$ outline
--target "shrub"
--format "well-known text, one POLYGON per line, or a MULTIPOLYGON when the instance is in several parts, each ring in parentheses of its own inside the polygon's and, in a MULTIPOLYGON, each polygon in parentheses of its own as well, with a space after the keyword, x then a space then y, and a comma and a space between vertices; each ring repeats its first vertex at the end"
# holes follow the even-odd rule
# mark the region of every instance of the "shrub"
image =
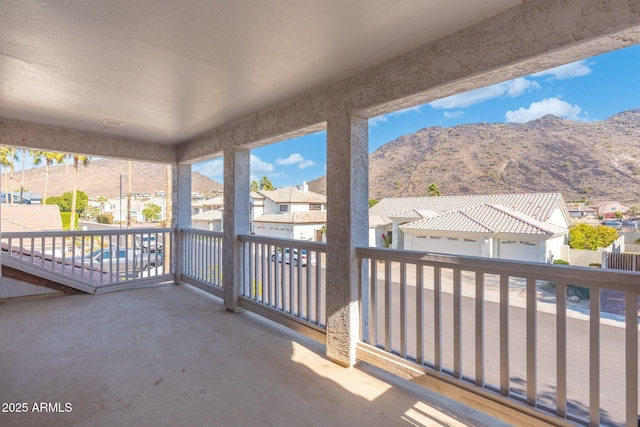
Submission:
MULTIPOLYGON (((63 230, 68 231, 69 231, 70 225, 70 221, 71 213, 69 212, 61 212, 60 215, 61 215, 63 230)), ((76 230, 78 227, 79 214, 77 212, 76 214, 75 223, 76 225, 76 230)))
POLYGON ((589 267, 600 268, 601 268, 601 263, 591 263, 590 262, 589 267))
POLYGON ((568 265, 569 265, 569 262, 566 261, 561 259, 557 259, 553 261, 553 264, 568 265))
POLYGON ((106 214, 101 214, 97 215, 96 220, 98 223, 105 224, 113 224, 114 222, 114 218, 112 214, 110 213, 104 213, 106 214))

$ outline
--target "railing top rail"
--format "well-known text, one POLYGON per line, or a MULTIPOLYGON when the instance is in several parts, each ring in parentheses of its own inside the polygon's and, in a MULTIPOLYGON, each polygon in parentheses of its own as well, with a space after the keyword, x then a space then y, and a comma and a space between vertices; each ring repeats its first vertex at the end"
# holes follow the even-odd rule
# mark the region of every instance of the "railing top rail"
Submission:
POLYGON ((623 291, 640 291, 640 272, 635 272, 605 269, 536 263, 478 257, 459 256, 403 250, 385 249, 366 247, 356 247, 357 257, 388 261, 404 262, 429 266, 437 266, 445 268, 457 268, 464 271, 475 271, 487 274, 505 275, 524 278, 530 277, 540 280, 623 291))
POLYGON ((184 233, 188 233, 205 235, 217 237, 223 237, 223 232, 207 230, 192 228, 181 228, 180 231, 184 233))
POLYGON ((238 237, 241 242, 250 242, 268 244, 285 247, 292 247, 314 251, 326 252, 326 244, 321 242, 316 242, 304 240, 287 239, 285 238, 269 237, 253 235, 239 235, 238 237))
POLYGON ((67 231, 45 231, 23 232, 1 232, 1 238, 25 238, 58 237, 62 236, 67 237, 99 236, 118 235, 154 234, 172 232, 176 229, 170 228, 137 228, 131 229, 95 230, 67 231))

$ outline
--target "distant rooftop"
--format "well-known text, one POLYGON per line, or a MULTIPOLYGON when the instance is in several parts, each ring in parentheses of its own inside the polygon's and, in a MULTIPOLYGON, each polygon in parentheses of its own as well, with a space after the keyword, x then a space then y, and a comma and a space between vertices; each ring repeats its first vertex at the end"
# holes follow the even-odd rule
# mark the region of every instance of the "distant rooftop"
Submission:
POLYGON ((557 207, 567 209, 560 193, 533 193, 531 194, 508 194, 486 195, 441 196, 384 198, 369 210, 370 214, 391 217, 395 214, 412 210, 430 210, 440 214, 447 212, 453 212, 489 204, 500 205, 512 210, 520 212, 539 221, 547 221, 557 207))
POLYGON ((302 191, 294 187, 287 187, 269 191, 263 190, 258 191, 258 193, 266 198, 271 200, 276 203, 315 203, 322 204, 326 203, 326 196, 316 193, 302 191))
POLYGON ((45 231, 62 231, 62 221, 58 205, 19 205, 3 204, 0 210, 0 229, 4 232, 22 232, 45 231))

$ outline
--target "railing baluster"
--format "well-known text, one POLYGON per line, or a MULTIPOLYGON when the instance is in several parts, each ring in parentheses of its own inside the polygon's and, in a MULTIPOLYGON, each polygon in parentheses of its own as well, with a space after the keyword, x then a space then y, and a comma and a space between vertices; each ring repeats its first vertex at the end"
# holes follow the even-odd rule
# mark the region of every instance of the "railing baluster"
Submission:
POLYGON ((279 278, 280 277, 279 272, 280 270, 278 262, 278 252, 279 248, 274 245, 273 254, 271 257, 274 270, 274 281, 275 299, 275 303, 274 307, 277 309, 280 309, 280 288, 281 286, 279 278))
POLYGON ((416 336, 416 359, 419 364, 424 364, 424 277, 423 266, 419 264, 416 264, 416 336))
POLYGON ((509 350, 509 326, 508 322, 509 316, 509 276, 501 274, 500 279, 500 332, 500 393, 506 396, 510 395, 509 350))
POLYGON ((276 302, 278 298, 274 296, 275 290, 273 289, 272 274, 272 269, 273 263, 270 258, 270 254, 272 250, 271 244, 267 244, 267 251, 264 255, 268 261, 267 263, 268 287, 268 298, 269 298, 268 302, 269 306, 273 307, 275 306, 274 302, 274 298, 276 302))
POLYGON ((475 275, 475 353, 475 384, 480 387, 484 387, 484 273, 480 272, 476 272, 475 275))
POLYGON ((589 364, 589 422, 591 426, 599 426, 600 424, 600 327, 600 295, 601 293, 599 288, 592 288, 590 292, 590 331, 589 335, 590 339, 589 364))
POLYGON ((626 390, 626 422, 628 426, 633 426, 638 420, 638 325, 638 292, 625 292, 625 299, 626 320, 625 327, 625 362, 626 370, 625 374, 626 382, 625 386, 626 390))
MULTIPOLYGON (((297 290, 298 294, 297 317, 302 318, 303 307, 302 294, 303 296, 302 289, 302 264, 301 249, 298 249, 298 253, 299 261, 297 267, 297 290)), ((306 268, 311 268, 308 264, 306 268)))
POLYGON ((322 295, 322 270, 322 253, 316 253, 316 309, 316 325, 325 324, 325 320, 322 315, 322 306, 323 302, 322 295))
POLYGON ((308 260, 307 258, 306 281, 306 291, 307 295, 306 306, 306 317, 309 322, 312 318, 311 314, 312 304, 312 277, 311 273, 312 267, 312 251, 308 250, 307 253, 308 260))
POLYGON ((261 268, 261 279, 262 285, 261 289, 262 291, 262 295, 261 302, 268 304, 269 302, 269 298, 267 286, 267 281, 268 279, 266 275, 266 268, 268 264, 265 257, 265 244, 261 242, 260 246, 261 268))
POLYGON ((441 334, 442 328, 441 297, 441 267, 434 267, 434 309, 434 367, 436 371, 442 371, 442 338, 441 334))
POLYGON ((462 288, 461 269, 453 269, 453 320, 454 338, 454 376, 457 378, 461 378, 462 374, 462 295, 462 288))
POLYGON ((537 347, 536 343, 537 337, 537 292, 536 279, 529 277, 526 280, 526 308, 527 310, 526 331, 527 371, 527 403, 531 406, 537 407, 537 347))
MULTIPOLYGON (((288 280, 289 302, 289 308, 288 313, 294 315, 294 292, 295 288, 294 271, 294 258, 293 247, 289 247, 289 262, 288 266, 289 274, 288 280)), ((284 260, 283 263, 284 265, 284 260)))
POLYGON ((392 351, 392 284, 391 282, 392 278, 390 261, 386 260, 385 263, 385 350, 389 352, 392 351))
POLYGON ((406 337, 407 329, 407 291, 406 263, 402 262, 400 264, 400 353, 402 357, 406 357, 407 353, 407 335, 406 337))
POLYGON ((567 325, 566 308, 567 286, 565 283, 557 283, 556 286, 556 338, 556 350, 557 392, 556 400, 557 404, 556 414, 562 418, 567 418, 567 325))
POLYGON ((377 267, 377 260, 373 258, 371 260, 371 284, 370 323, 370 335, 371 339, 370 344, 371 344, 377 347, 379 343, 378 338, 378 290, 377 267))

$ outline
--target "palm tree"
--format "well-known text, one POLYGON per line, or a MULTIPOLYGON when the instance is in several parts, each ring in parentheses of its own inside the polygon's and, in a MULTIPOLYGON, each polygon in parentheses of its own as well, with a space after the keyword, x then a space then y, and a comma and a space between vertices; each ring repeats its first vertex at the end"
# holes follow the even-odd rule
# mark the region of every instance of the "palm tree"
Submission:
POLYGON ((87 167, 91 161, 90 157, 73 154, 68 156, 73 158, 74 172, 72 184, 72 195, 71 212, 70 225, 69 230, 71 231, 75 230, 76 226, 75 219, 76 210, 77 194, 77 177, 78 167, 81 162, 83 166, 87 167))
MULTIPOLYGON (((6 147, 0 147, 0 168, 4 168, 5 173, 11 171, 11 175, 14 168, 14 162, 19 160, 16 150, 12 148, 6 147)), ((10 184, 5 177, 5 202, 13 204, 13 195, 11 192, 11 197, 9 197, 9 190, 10 184)))
POLYGON ((260 181, 259 186, 260 189, 270 191, 275 189, 274 185, 273 184, 267 176, 263 176, 260 181))
POLYGON ((47 195, 49 178, 50 166, 55 163, 58 164, 63 164, 66 156, 64 154, 56 152, 35 151, 32 153, 33 157, 33 163, 36 167, 44 162, 45 164, 45 183, 43 195, 42 199, 42 203, 45 204, 47 195))
POLYGON ((436 183, 431 183, 428 187, 428 195, 431 196, 440 196, 441 194, 441 193, 436 183))

